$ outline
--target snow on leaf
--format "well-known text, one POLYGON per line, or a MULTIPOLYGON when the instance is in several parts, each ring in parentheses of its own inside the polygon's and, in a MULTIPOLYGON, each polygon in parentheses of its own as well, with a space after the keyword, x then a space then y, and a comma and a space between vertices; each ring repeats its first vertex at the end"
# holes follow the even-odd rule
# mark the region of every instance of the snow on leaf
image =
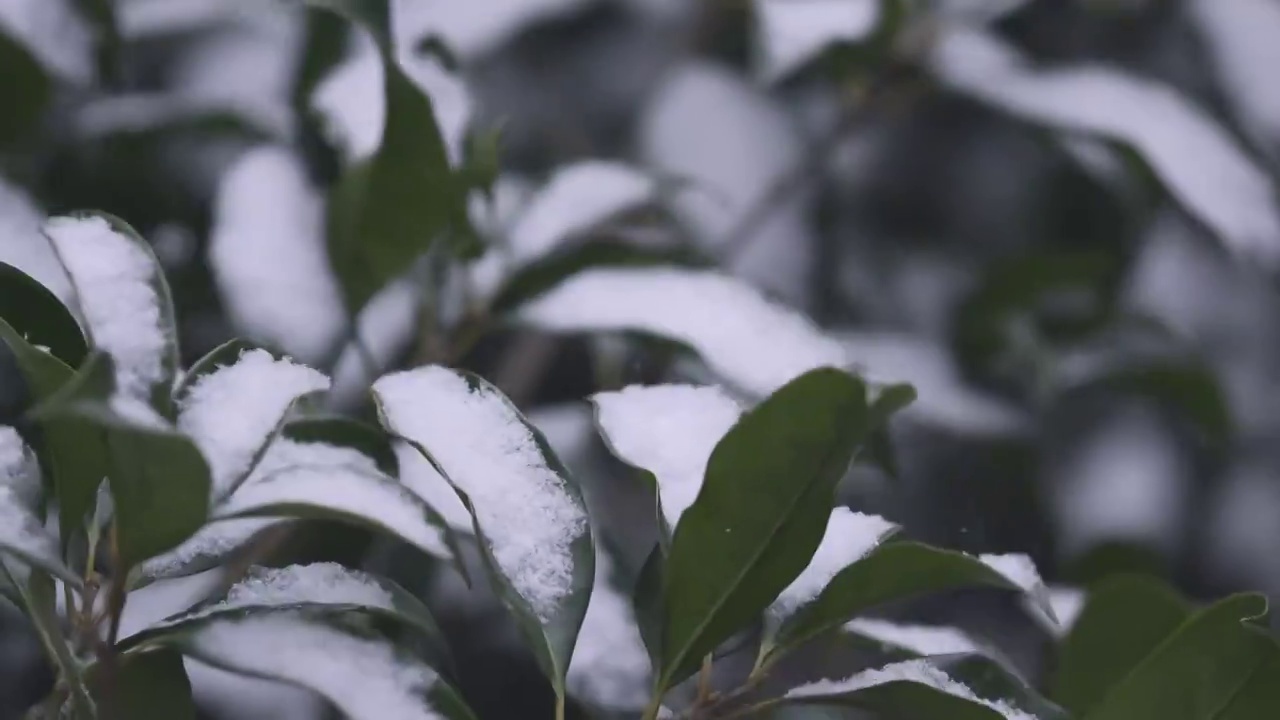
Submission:
POLYGON ((709 367, 728 382, 754 395, 765 396, 811 368, 846 365, 846 354, 839 343, 826 336, 803 315, 772 302, 747 285, 716 272, 668 268, 598 269, 578 273, 518 310, 519 319, 542 329, 565 332, 640 332, 676 340, 696 350, 709 367))
POLYGON ((658 385, 654 386, 630 386, 620 391, 599 393, 592 398, 600 431, 612 453, 630 465, 652 472, 657 482, 662 511, 668 527, 674 528, 683 512, 692 504, 701 488, 707 463, 716 445, 740 417, 742 408, 718 387, 681 385, 658 385))
POLYGON ((1019 553, 1010 553, 1006 554, 978 554, 978 560, 1003 576, 1024 591, 1034 607, 1052 624, 1057 625, 1060 619, 1056 617, 1049 592, 1042 580, 1033 561, 1029 556, 1019 553))
POLYGON ((779 105, 730 69, 699 61, 679 67, 656 93, 639 121, 640 162, 687 183, 685 189, 673 199, 673 210, 709 256, 731 255, 728 270, 790 303, 799 304, 809 296, 815 239, 806 207, 808 192, 792 190, 781 202, 764 201, 776 191, 775 186, 802 164, 805 151, 795 127, 779 105), (769 209, 757 217, 752 214, 763 201, 769 209))
POLYGON ((92 29, 69 0, 6 0, 0 3, 0 33, 10 34, 24 44, 43 65, 64 79, 75 83, 86 84, 92 80, 94 72, 92 29))
POLYGON ((862 558, 896 530, 897 526, 878 516, 859 513, 842 506, 834 509, 829 519, 825 534, 809 565, 779 595, 768 611, 778 620, 784 619, 794 613, 796 609, 816 598, 840 571, 862 558))
POLYGON ((343 349, 333 370, 333 390, 330 398, 331 404, 337 407, 347 407, 363 397, 373 379, 392 364, 416 337, 416 323, 421 305, 421 285, 412 277, 392 281, 380 290, 361 311, 357 322, 358 330, 364 349, 351 341, 343 349), (371 358, 374 366, 368 367, 371 358))
POLYGON ((426 449, 453 483, 469 496, 478 528, 488 538, 493 558, 505 577, 541 620, 547 621, 573 589, 573 545, 589 531, 585 511, 556 469, 550 466, 535 436, 509 402, 492 388, 472 385, 470 379, 443 367, 431 366, 384 376, 374 384, 374 392, 388 428, 426 449))
POLYGON ((189 574, 218 564, 234 551, 244 546, 257 534, 281 522, 277 519, 252 517, 210 522, 181 544, 167 552, 144 561, 140 567, 141 575, 146 578, 157 579, 189 574))
POLYGON ((600 707, 623 710, 639 710, 645 706, 651 681, 650 660, 639 631, 634 611, 629 596, 618 591, 609 581, 612 566, 605 552, 597 554, 595 583, 567 676, 567 684, 573 695, 600 707))
POLYGON ((161 300, 153 286, 158 268, 153 258, 132 239, 117 231, 101 216, 51 218, 43 227, 70 277, 94 346, 112 356, 116 369, 116 391, 124 395, 142 397, 165 376, 165 357, 169 344, 161 300))
POLYGON ((221 619, 204 624, 182 642, 183 650, 204 661, 252 675, 284 681, 317 691, 351 720, 443 720, 444 716, 432 709, 426 697, 439 676, 424 663, 398 651, 391 643, 354 634, 316 620, 279 614, 231 619, 221 619))
POLYGON ((45 215, 25 191, 0 177, 0 237, 5 237, 5 242, 0 243, 0 261, 18 268, 41 283, 66 304, 71 295, 70 284, 49 242, 40 232, 45 215))
POLYGON ((1021 602, 1035 620, 1052 636, 1062 638, 1068 634, 1084 607, 1087 596, 1087 592, 1081 588, 1057 585, 1046 586, 1046 594, 1049 605, 1057 622, 1052 622, 1040 611, 1033 597, 1024 595, 1021 602))
POLYGON ((508 246, 514 262, 523 263, 544 256, 565 240, 595 227, 626 212, 640 208, 656 200, 657 184, 655 179, 623 163, 593 160, 568 165, 557 170, 526 207, 510 232, 508 246))
POLYGON ((883 644, 923 656, 981 652, 981 647, 968 634, 954 627, 904 624, 869 618, 858 618, 842 626, 845 631, 869 638, 883 644))
POLYGON ((395 448, 396 455, 400 465, 400 476, 403 484, 440 513, 445 522, 455 531, 466 534, 474 533, 473 521, 470 514, 454 490, 445 479, 417 449, 406 443, 398 443, 395 448))
POLYGON ((11 554, 24 561, 42 568, 68 582, 78 585, 78 577, 62 563, 57 539, 47 532, 36 513, 38 497, 32 495, 33 474, 36 494, 39 490, 38 470, 31 454, 12 428, 0 425, 0 556, 11 554))
POLYGON ((251 607, 279 607, 309 603, 362 606, 390 611, 394 609, 394 598, 390 592, 367 574, 349 569, 336 563, 314 563, 280 568, 255 567, 241 580, 229 588, 225 598, 158 624, 149 629, 251 607))
POLYGON ((230 491, 241 477, 250 470, 252 461, 264 448, 293 402, 303 395, 327 389, 330 382, 322 373, 287 360, 278 360, 265 350, 251 350, 243 353, 234 364, 221 367, 198 380, 180 401, 179 428, 195 441, 210 465, 213 498, 215 502, 230 491))
POLYGON ((223 176, 217 194, 209 250, 209 263, 231 321, 249 338, 281 349, 311 364, 325 360, 341 338, 345 323, 341 292, 326 255, 323 231, 324 216, 322 196, 310 183, 300 158, 284 148, 263 147, 247 151, 223 176))
MULTIPOLYGON (((381 57, 368 37, 361 36, 361 41, 351 55, 320 82, 311 97, 311 108, 317 112, 330 139, 341 149, 348 161, 362 160, 373 156, 380 146, 385 122, 386 106, 382 77, 383 69, 381 57)), ((415 52, 411 46, 397 45, 396 52, 401 69, 430 100, 451 164, 458 165, 462 158, 463 144, 472 112, 472 99, 463 81, 446 69, 434 55, 415 52)))
POLYGON ((980 704, 998 712, 1009 720, 1036 720, 1034 716, 1019 709, 1002 700, 990 700, 980 697, 974 690, 952 678, 945 672, 926 660, 918 659, 891 664, 884 667, 865 671, 841 680, 824 680, 800 686, 788 691, 786 698, 799 698, 847 694, 863 689, 891 683, 905 682, 922 684, 947 694, 980 704))
POLYGON ((829 46, 842 42, 854 42, 866 39, 874 33, 881 17, 881 0, 755 0, 754 4, 758 26, 761 50, 760 71, 766 80, 776 80, 789 74, 815 58, 829 46))
POLYGON ((1272 68, 1280 67, 1280 46, 1274 40, 1280 33, 1280 5, 1272 0, 1194 0, 1187 5, 1192 17, 1198 23, 1228 99, 1236 108, 1253 140, 1275 158, 1280 154, 1280 89, 1276 85, 1272 68))
POLYGON ((8 488, 13 494, 13 498, 23 507, 33 509, 38 507, 42 491, 40 472, 34 455, 14 428, 7 426, 0 426, 0 487, 8 488))
POLYGON ((379 471, 373 459, 353 449, 320 443, 302 443, 281 438, 272 444, 251 476, 221 505, 212 512, 214 519, 227 519, 252 515, 287 516, 286 508, 311 508, 353 517, 388 530, 426 553, 439 557, 452 557, 439 526, 435 524, 426 506, 405 487, 379 471))
POLYGON ((990 34, 967 28, 953 27, 942 30, 929 62, 941 83, 1014 115, 1070 133, 1099 136, 1132 146, 1149 164, 1173 197, 1219 236, 1232 252, 1271 264, 1280 263, 1280 217, 1275 190, 1268 177, 1208 115, 1167 86, 1098 64, 1038 70, 990 34))

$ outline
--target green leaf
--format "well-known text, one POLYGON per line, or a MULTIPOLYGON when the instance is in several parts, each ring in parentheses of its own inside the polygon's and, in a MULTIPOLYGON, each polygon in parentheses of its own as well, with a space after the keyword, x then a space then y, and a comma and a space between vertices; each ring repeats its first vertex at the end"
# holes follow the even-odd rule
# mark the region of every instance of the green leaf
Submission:
POLYGON ((643 642, 649 655, 652 667, 657 667, 662 660, 662 635, 664 625, 662 596, 665 561, 664 547, 660 543, 655 545, 649 554, 638 575, 632 595, 632 602, 639 631, 643 642))
POLYGON ((1229 597, 1195 614, 1162 642, 1108 692, 1099 705, 1085 716, 1085 720, 1131 720, 1135 718, 1159 718, 1163 720, 1217 720, 1273 717, 1280 706, 1246 706, 1266 698, 1274 700, 1276 693, 1257 684, 1275 685, 1275 678, 1261 671, 1275 668, 1280 650, 1275 640, 1260 625, 1265 619, 1267 604, 1265 597, 1257 594, 1244 594, 1229 597))
MULTIPOLYGON (((566 695, 565 677, 593 586, 595 555, 587 511, 579 486, 542 435, 501 392, 476 375, 435 365, 384 377, 374 384, 373 392, 382 424, 392 433, 408 441, 431 462, 455 490, 471 514, 478 544, 497 595, 513 614, 519 628, 562 703, 566 695), (526 523, 528 515, 513 517, 509 499, 488 493, 473 496, 466 491, 499 482, 510 491, 539 506, 519 511, 548 522, 565 523, 565 547, 545 547, 546 561, 528 557, 520 545, 529 539, 512 535, 497 523, 526 523), (567 587, 551 596, 544 591, 541 571, 530 581, 529 562, 548 562, 557 573, 562 562, 568 565, 567 587), (425 422, 421 407, 453 420, 462 430, 455 434, 453 424, 425 422), (497 546, 495 536, 507 545, 497 546)), ((561 530, 552 527, 551 538, 561 530)))
POLYGON ((109 458, 109 482, 115 510, 115 532, 122 565, 126 569, 179 545, 204 525, 208 515, 211 478, 206 460, 192 441, 169 426, 159 416, 139 418, 137 409, 124 414, 113 399, 114 369, 109 356, 96 352, 65 388, 35 411, 40 419, 75 418, 101 430, 106 435, 109 458))
MULTIPOLYGON (((889 602, 904 600, 931 593, 970 587, 986 587, 1023 592, 1029 592, 1015 581, 973 556, 909 541, 898 541, 882 545, 864 558, 840 571, 815 599, 801 607, 784 621, 773 636, 760 648, 760 664, 767 667, 788 652, 821 633, 833 630, 868 610, 889 602)), ((1031 599, 1052 619, 1052 611, 1042 593, 1030 592, 1031 599)))
POLYGON ((1029 713, 1038 720, 1070 720, 1066 713, 1038 695, 1028 684, 989 658, 979 655, 965 654, 935 656, 925 659, 909 660, 860 673, 842 681, 826 681, 794 689, 785 696, 784 703, 850 707, 870 712, 885 720, 922 720, 926 719, 967 720, 1002 720, 1024 717, 1029 713))
POLYGON ((898 478, 898 466, 892 440, 889 421, 894 414, 915 402, 917 395, 915 388, 908 384, 896 384, 880 387, 871 403, 871 412, 873 429, 869 438, 867 447, 869 458, 892 478, 898 478))
POLYGON ((701 492, 676 526, 667 562, 663 596, 665 627, 657 689, 659 694, 692 673, 704 656, 756 618, 807 565, 820 542, 834 505, 834 490, 868 431, 869 413, 864 383, 853 375, 824 367, 792 380, 742 417, 717 445, 708 463, 701 492))
MULTIPOLYGON (((12 353, 26 382, 31 404, 38 404, 51 397, 69 382, 87 354, 87 343, 75 319, 56 297, 39 283, 12 266, 0 262, 0 339, 12 353), (49 347, 48 353, 38 346, 49 347)), ((105 444, 100 432, 75 419, 66 418, 41 422, 35 425, 24 423, 18 427, 39 456, 46 490, 58 499, 61 532, 64 546, 77 529, 93 504, 97 487, 104 475, 107 461, 105 444)))
MULTIPOLYGON (((110 701, 108 716, 114 718, 161 718, 176 720, 196 720, 197 712, 190 683, 180 654, 170 649, 159 649, 148 652, 131 654, 122 658, 117 675, 109 679, 111 686, 99 688, 98 696, 110 701)), ((100 670, 96 678, 103 681, 109 680, 100 670)))
POLYGON ((583 270, 602 267, 654 267, 669 266, 710 267, 710 261, 695 250, 684 248, 665 249, 639 247, 619 241, 597 241, 563 248, 523 266, 509 278, 495 296, 490 309, 496 314, 504 314, 514 310, 583 270))
POLYGON ((128 654, 164 646, 224 670, 283 682, 315 691, 352 720, 380 720, 390 714, 410 715, 413 711, 427 716, 432 711, 449 720, 474 720, 474 716, 454 690, 430 666, 416 657, 408 643, 394 640, 402 623, 356 608, 336 613, 314 605, 270 608, 257 608, 187 620, 147 634, 144 640, 130 643, 128 654), (346 678, 345 682, 334 683, 336 677, 346 678))
POLYGON ((1111 687, 1120 681, 1144 658, 1190 616, 1191 608, 1164 584, 1153 579, 1131 576, 1107 580, 1091 590, 1085 605, 1060 648, 1051 697, 1080 717, 1100 702, 1111 687))
POLYGON ((5 111, 0 114, 0 149, 9 148, 37 127, 52 96, 54 83, 46 70, 27 48, 15 38, 9 35, 7 29, 0 29, 0 81, 0 97, 5 98, 5 111))
POLYGON ((430 97, 407 76, 394 57, 388 0, 309 0, 309 5, 337 13, 370 31, 379 46, 383 68, 383 86, 386 110, 381 144, 375 155, 349 169, 330 195, 328 211, 328 245, 330 260, 342 284, 347 304, 353 315, 390 280, 404 273, 415 259, 423 255, 437 238, 455 234, 474 238, 467 207, 468 183, 450 164, 430 97))

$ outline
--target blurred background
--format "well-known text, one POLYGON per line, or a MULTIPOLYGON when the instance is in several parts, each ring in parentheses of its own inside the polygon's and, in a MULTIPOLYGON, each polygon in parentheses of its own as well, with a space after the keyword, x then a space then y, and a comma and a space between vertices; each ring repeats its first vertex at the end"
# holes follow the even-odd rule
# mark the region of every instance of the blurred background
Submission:
MULTIPOLYGON (((842 490, 854 508, 883 514, 922 539, 970 552, 1026 551, 1065 596, 1110 572, 1154 573, 1199 599, 1248 588, 1280 592, 1280 329, 1274 269, 1280 257, 1280 81, 1280 0, 396 0, 393 19, 400 61, 430 96, 449 152, 465 154, 468 137, 498 129, 500 161, 493 203, 475 202, 475 221, 489 245, 501 246, 541 197, 545 223, 594 203, 591 183, 563 179, 606 160, 659 179, 660 192, 599 233, 679 243, 805 313, 841 340, 868 377, 915 383, 920 400, 893 422, 891 463, 857 465, 842 490)), ((170 276, 188 364, 227 339, 245 335, 338 373, 337 404, 365 414, 360 363, 329 351, 344 322, 322 276, 319 200, 343 163, 377 141, 382 111, 376 63, 367 39, 346 36, 283 0, 0 0, 0 256, 65 294, 66 281, 37 231, 45 215, 92 207, 123 217, 147 238, 170 276)), ((624 576, 644 557, 629 478, 596 438, 585 397, 606 386, 700 377, 669 358, 668 348, 612 338, 573 339, 502 326, 456 360, 491 379, 531 415, 597 496, 624 576)), ((499 614, 458 598, 456 582, 420 579, 459 653, 463 692, 485 718, 536 717, 549 692, 499 614)), ((207 671, 193 681, 209 718, 322 718, 322 709, 300 693, 207 671)), ((360 320, 380 369, 411 366, 428 356, 417 295, 383 292, 360 320)), ((15 717, 49 686, 36 643, 12 608, 0 607, 0 717, 15 717)), ((1042 634, 1014 609, 985 598, 955 597, 913 609, 914 616, 978 627, 1033 664, 1042 634)), ((0 354, 0 405, 19 407, 24 392, 8 357, 0 354)), ((406 562, 388 549, 376 562, 406 562)))

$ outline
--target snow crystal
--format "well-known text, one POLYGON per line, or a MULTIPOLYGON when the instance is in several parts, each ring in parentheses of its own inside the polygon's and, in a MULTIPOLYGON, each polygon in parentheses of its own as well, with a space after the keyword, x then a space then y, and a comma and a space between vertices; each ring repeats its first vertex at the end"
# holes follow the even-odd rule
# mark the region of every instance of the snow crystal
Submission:
POLYGON ((770 607, 770 612, 779 619, 789 616, 802 606, 817 597, 832 579, 846 567, 860 560, 896 529, 895 525, 878 516, 854 512, 845 507, 837 507, 831 514, 823 539, 809 564, 779 596, 770 607))
POLYGON ((713 370, 740 388, 760 396, 767 395, 804 372, 823 366, 843 366, 847 360, 840 343, 826 336, 803 315, 769 301, 753 288, 716 272, 665 268, 636 269, 594 269, 577 274, 525 306, 520 313, 522 319, 549 330, 568 332, 636 331, 672 338, 693 347, 713 370))
POLYGON ((984 554, 977 557, 981 562, 1002 575, 1028 593, 1043 589, 1043 584, 1038 572, 1031 558, 1024 554, 1012 553, 1010 554, 984 554))
POLYGON ((570 545, 588 530, 585 512, 569 493, 561 478, 547 466, 534 437, 504 397, 486 388, 472 388, 467 379, 445 368, 434 366, 384 376, 373 385, 390 428, 427 448, 451 480, 469 495, 496 562, 518 593, 542 620, 550 618, 572 586, 573 565, 570 545))
POLYGON ((310 364, 325 361, 341 339, 346 323, 341 291, 326 254, 323 229, 324 215, 322 195, 311 186, 301 160, 285 148, 263 147, 246 152, 223 176, 217 194, 209 248, 209 264, 232 323, 250 338, 278 347, 310 364))
POLYGON ((252 517, 215 521, 204 526, 193 535, 175 548, 145 561, 139 570, 145 578, 164 578, 182 574, 195 565, 208 561, 217 561, 243 546, 262 530, 281 522, 277 519, 252 517))
POLYGON ((980 652, 980 647, 969 635, 954 627, 902 624, 869 618, 860 618, 851 621, 844 625, 845 630, 870 638, 883 644, 898 647, 920 655, 936 655, 980 652))
POLYGON ((817 56, 827 47, 838 42, 858 41, 866 38, 874 32, 880 19, 880 0, 754 0, 760 30, 762 75, 769 80, 778 79, 796 70, 817 56))
POLYGON ((16 430, 8 426, 0 426, 0 487, 8 487, 22 507, 37 508, 42 492, 41 476, 35 456, 26 445, 16 430))
POLYGON ((612 452, 623 461, 653 473, 656 478, 664 517, 668 525, 674 528, 682 514, 695 500, 702 486, 707 463, 717 443, 737 421, 741 413, 739 405, 719 388, 711 386, 657 385, 653 386, 630 386, 620 391, 595 394, 593 399, 601 432, 612 452))
POLYGON ((214 511, 215 517, 223 519, 257 512, 277 505, 298 505, 318 507, 359 517, 387 528, 425 552, 440 557, 449 557, 450 553, 439 529, 430 523, 423 509, 409 490, 380 472, 371 458, 353 449, 320 443, 303 443, 282 439, 271 445, 257 468, 239 489, 214 511))
POLYGON ((249 673, 295 683, 321 693, 351 720, 444 720, 429 705, 427 695, 437 676, 428 666, 407 656, 402 656, 387 642, 354 636, 328 625, 299 618, 273 615, 212 622, 195 632, 191 640, 191 654, 249 673))
POLYGON ((542 257, 573 236, 591 229, 626 212, 642 207, 656 198, 657 184, 654 179, 625 164, 607 161, 583 161, 557 170, 533 199, 512 229, 507 242, 516 262, 524 262, 542 257))
POLYGON ((116 363, 117 391, 126 395, 141 396, 164 377, 163 361, 168 341, 162 318, 160 300, 152 286, 157 268, 149 254, 132 239, 116 231, 101 217, 59 217, 48 220, 45 230, 70 276, 90 333, 96 347, 110 354, 116 363))
POLYGON ((567 675, 568 686, 573 694, 601 707, 630 710, 643 708, 648 698, 651 675, 651 664, 639 630, 629 597, 616 589, 609 581, 612 564, 605 553, 597 553, 596 578, 588 609, 582 624, 567 675))
POLYGON ((1036 70, 1015 51, 987 33, 957 26, 940 33, 930 64, 942 83, 1012 113, 1069 132, 1084 133, 1129 143, 1147 160, 1169 190, 1194 215, 1215 231, 1233 251, 1269 262, 1280 260, 1280 213, 1271 183, 1266 175, 1210 117, 1169 87, 1104 66, 1084 65, 1068 69, 1036 70))
POLYGON ((1022 711, 1003 700, 990 700, 980 697, 969 687, 957 681, 926 660, 919 659, 891 664, 882 668, 865 671, 838 681, 824 680, 800 686, 788 691, 785 697, 798 698, 851 693, 867 688, 895 682, 910 682, 923 684, 950 695, 983 705, 999 713, 1009 720, 1036 720, 1034 716, 1022 711))
POLYGON ((288 360, 278 360, 265 350, 244 351, 234 364, 221 367, 197 380, 181 401, 178 427, 196 442, 209 464, 212 477, 211 495, 214 500, 221 498, 250 467, 253 458, 265 445, 294 401, 304 394, 327 389, 329 381, 322 373, 288 360))

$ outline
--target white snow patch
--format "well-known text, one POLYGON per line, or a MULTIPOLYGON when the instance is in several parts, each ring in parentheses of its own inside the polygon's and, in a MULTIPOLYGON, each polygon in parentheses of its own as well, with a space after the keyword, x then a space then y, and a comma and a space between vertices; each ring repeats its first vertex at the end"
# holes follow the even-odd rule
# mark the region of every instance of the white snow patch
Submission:
POLYGON ((790 197, 782 202, 766 201, 782 178, 790 177, 804 161, 805 150, 795 126, 780 106, 734 70, 696 60, 676 68, 654 95, 639 122, 640 163, 688 183, 672 202, 674 210, 702 248, 715 256, 732 255, 727 270, 797 306, 809 298, 815 241, 808 204, 811 193, 801 189, 789 189, 790 197), (742 225, 763 200, 770 209, 755 218, 748 229, 742 225))
POLYGON ((323 363, 339 342, 345 325, 345 311, 337 279, 329 264, 323 235, 324 213, 322 196, 310 183, 300 159, 285 148, 266 146, 247 151, 224 175, 218 188, 209 248, 209 263, 231 321, 249 338, 278 348, 309 363, 323 363))
POLYGON ((0 487, 11 490, 15 498, 22 507, 34 509, 38 506, 43 491, 39 467, 35 455, 25 444, 21 437, 14 428, 7 426, 0 426, 0 487))
POLYGON ((252 461, 270 439, 294 401, 305 394, 328 389, 329 381, 322 373, 286 359, 278 360, 266 351, 257 349, 244 352, 234 364, 222 367, 196 381, 181 401, 178 427, 195 441, 209 463, 212 478, 211 495, 216 502, 249 470, 252 461))
POLYGON ((460 58, 473 59, 496 49, 518 33, 520 29, 540 19, 561 16, 594 0, 468 0, 462 3, 455 0, 394 0, 392 6, 397 39, 407 47, 421 38, 433 35, 439 36, 460 58))
POLYGON ((46 532, 31 508, 27 507, 21 497, 9 486, 0 485, 0 548, 9 549, 23 555, 57 562, 59 555, 56 540, 46 532))
POLYGON ((896 647, 920 655, 937 655, 981 652, 981 646, 966 633, 954 627, 903 624, 870 618, 858 618, 847 623, 843 626, 846 631, 867 637, 883 644, 896 647))
POLYGON ((746 284, 715 272, 669 268, 610 269, 593 269, 578 273, 520 309, 520 319, 547 330, 570 332, 636 331, 675 339, 695 349, 710 368, 732 384, 762 397, 807 371, 824 366, 846 366, 845 350, 799 313, 772 302, 746 284))
POLYGON ((392 594, 367 574, 349 569, 336 563, 315 563, 306 565, 294 565, 283 568, 254 567, 244 578, 229 589, 224 599, 161 624, 183 621, 250 607, 278 607, 309 603, 340 605, 355 605, 384 610, 393 610, 394 604, 392 594))
POLYGON ((572 586, 573 568, 571 545, 588 531, 586 513, 570 494, 563 479, 547 465, 533 435, 506 398, 486 387, 471 388, 468 379, 443 367, 431 366, 384 376, 373 385, 388 427, 427 449, 454 483, 469 495, 481 529, 488 538, 495 561, 515 589, 541 619, 550 619, 572 586))
POLYGON ((49 242, 39 231, 46 216, 24 190, 0 177, 0 237, 5 237, 5 242, 0 243, 0 260, 21 270, 42 284, 66 304, 72 296, 70 283, 49 242))
POLYGON ((371 458, 353 449, 320 443, 303 443, 281 438, 272 444, 251 476, 213 514, 216 519, 225 519, 260 512, 266 508, 281 505, 311 506, 356 516, 390 529, 403 539, 429 554, 441 557, 451 557, 440 529, 430 523, 423 509, 409 490, 380 472, 371 458))
POLYGON ((132 239, 116 231, 101 217, 56 217, 46 223, 45 232, 54 245, 71 279, 84 317, 95 346, 111 355, 116 365, 116 390, 121 394, 140 397, 164 377, 164 358, 168 342, 162 316, 161 301, 152 286, 158 269, 152 257, 132 239))
POLYGON ((655 179, 626 164, 609 161, 592 160, 580 162, 560 168, 555 172, 522 213, 510 233, 507 243, 515 262, 522 263, 542 257, 573 236, 586 232, 626 212, 638 209, 657 199, 657 183, 655 179))
POLYGON ((587 612, 584 618, 567 676, 568 687, 574 695, 601 707, 623 710, 639 710, 646 705, 651 679, 651 664, 640 634, 629 596, 616 589, 609 581, 612 564, 605 553, 597 552, 595 582, 587 612))
POLYGON ((171 424, 154 409, 147 401, 135 396, 122 394, 118 392, 108 400, 109 408, 120 418, 140 429, 165 433, 172 433, 174 429, 171 424))
POLYGON ((411 277, 405 277, 391 282, 374 295, 360 313, 357 323, 358 331, 366 349, 372 357, 374 367, 370 368, 359 347, 354 343, 348 343, 341 352, 333 373, 333 389, 329 400, 334 407, 347 407, 363 398, 373 380, 394 362, 415 338, 421 302, 421 286, 411 277))
POLYGON ((0 32, 13 37, 28 49, 38 61, 59 78, 79 84, 86 84, 92 81, 94 74, 93 31, 70 0, 1 0, 0 5, 0 32))
POLYGON ((1031 612, 1031 616, 1049 633, 1055 637, 1062 638, 1068 634, 1082 611, 1087 599, 1087 592, 1080 588, 1058 585, 1046 586, 1046 593, 1049 606, 1053 611, 1056 622, 1049 619, 1037 605, 1034 596, 1025 596, 1022 601, 1023 606, 1031 612))
MULTIPOLYGON (((358 45, 348 58, 318 84, 310 100, 312 109, 320 115, 327 135, 341 150, 349 162, 370 158, 380 148, 386 117, 386 100, 384 91, 382 58, 369 37, 361 36, 358 45)), ((472 99, 464 82, 446 69, 434 55, 413 53, 411 47, 402 47, 396 52, 400 68, 430 100, 450 160, 455 166, 461 162, 466 131, 472 115, 472 99)))
POLYGON ((210 522, 174 549, 144 561, 140 569, 143 576, 150 578, 165 578, 182 574, 198 563, 218 561, 243 546, 260 532, 281 522, 277 519, 252 517, 210 522))
POLYGON ((397 443, 395 450, 400 466, 400 478, 402 483, 440 514, 446 523, 455 531, 470 534, 475 532, 471 516, 454 489, 448 482, 417 449, 406 443, 397 443))
POLYGON ((973 29, 956 26, 941 30, 930 61, 933 71, 944 84, 1018 116, 1068 132, 1095 135, 1130 144, 1145 158, 1168 189, 1189 211, 1211 228, 1233 252, 1269 263, 1280 261, 1280 212, 1271 180, 1208 115, 1167 86, 1100 65, 1082 65, 1063 69, 1041 70, 1034 68, 1013 50, 992 36, 973 29))
POLYGON ((1280 5, 1273 0, 1192 0, 1187 7, 1199 28, 1213 59, 1222 86, 1254 141, 1268 152, 1274 160, 1280 153, 1280 89, 1276 86, 1271 68, 1280 67, 1280 46, 1274 41, 1280 34, 1280 5))
POLYGON ((760 73, 766 80, 776 80, 793 72, 816 57, 830 45, 841 42, 857 42, 870 37, 875 31, 881 17, 880 0, 754 0, 761 52, 760 73))
POLYGON ((592 398, 600 431, 614 455, 631 465, 652 472, 656 478, 663 515, 669 527, 674 528, 682 514, 695 500, 703 484, 705 469, 715 446, 737 421, 742 411, 738 403, 716 386, 657 385, 653 386, 629 386, 620 391, 599 393, 592 398))
POLYGON ((908 682, 926 685, 947 694, 980 704, 999 713, 1009 720, 1036 720, 1034 716, 1022 711, 1003 700, 989 700, 978 696, 971 688, 957 681, 926 660, 918 659, 891 664, 882 668, 865 671, 838 681, 824 680, 800 686, 787 692, 786 697, 799 698, 852 693, 862 689, 897 682, 908 682))
POLYGON ((425 664, 398 653, 390 643, 355 636, 321 623, 300 618, 273 615, 211 622, 194 633, 189 644, 193 655, 249 673, 289 682, 315 690, 323 695, 351 720, 442 720, 443 716, 431 709, 426 696, 438 676, 425 664))
POLYGON ((793 614, 797 609, 818 597, 832 579, 843 570, 864 557, 897 529, 896 525, 878 516, 859 513, 842 506, 834 509, 829 519, 824 536, 809 564, 778 597, 768 609, 778 619, 783 619, 793 614))

